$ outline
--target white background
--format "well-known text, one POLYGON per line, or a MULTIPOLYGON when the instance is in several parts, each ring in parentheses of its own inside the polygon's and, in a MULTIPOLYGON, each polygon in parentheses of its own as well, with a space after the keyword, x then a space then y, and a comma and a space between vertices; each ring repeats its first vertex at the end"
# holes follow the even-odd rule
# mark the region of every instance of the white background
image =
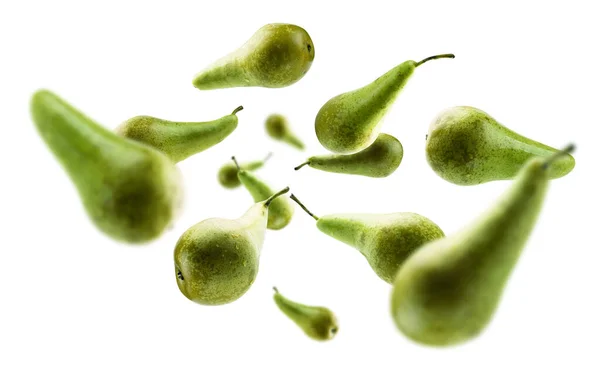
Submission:
POLYGON ((354 6, 348 2, 218 1, 162 2, 54 1, 4 1, 0 7, 0 112, 2 116, 0 207, 0 374, 322 374, 347 373, 450 374, 562 373, 598 374, 599 303, 598 180, 600 28, 594 1, 526 2, 366 1, 354 6), (355 250, 320 233, 311 218, 299 211, 285 230, 267 233, 258 279, 244 298, 222 307, 204 307, 188 301, 176 288, 172 258, 175 241, 191 225, 209 217, 237 218, 253 200, 245 190, 225 191, 216 182, 216 170, 234 154, 241 160, 258 159, 273 150, 274 158, 260 173, 276 188, 287 186, 316 213, 414 211, 430 218, 450 234, 474 218, 511 184, 500 181, 472 187, 453 186, 435 175, 424 160, 424 140, 430 120, 443 108, 465 104, 481 108, 518 133, 556 147, 577 142, 577 166, 570 175, 552 183, 542 215, 506 291, 494 321, 479 338, 461 346, 444 349, 427 348, 407 340, 396 329, 389 314, 389 286, 375 276, 362 256, 355 250), (238 130, 218 146, 180 163, 187 193, 187 208, 173 230, 148 246, 126 246, 105 238, 89 223, 70 181, 34 131, 27 108, 32 91, 42 87, 51 89, 110 129, 131 116, 143 114, 179 121, 215 120, 243 104, 238 130), (431 62, 419 68, 385 119, 383 129, 401 140, 406 154, 397 172, 385 180, 331 174, 307 168, 295 173, 292 169, 309 155, 325 153, 314 135, 314 118, 321 105, 333 95, 363 86, 397 64, 441 53, 456 53, 456 59, 431 62), (299 83, 284 89, 244 88, 202 92, 191 86, 191 79, 203 67, 242 44, 262 25, 273 22, 295 23, 307 29, 317 52, 312 68, 299 83), (332 342, 313 342, 277 310, 271 298, 273 284, 293 300, 330 307, 339 316, 340 332, 332 342), (284 113, 308 147, 305 154, 268 139, 262 123, 270 112, 284 113))

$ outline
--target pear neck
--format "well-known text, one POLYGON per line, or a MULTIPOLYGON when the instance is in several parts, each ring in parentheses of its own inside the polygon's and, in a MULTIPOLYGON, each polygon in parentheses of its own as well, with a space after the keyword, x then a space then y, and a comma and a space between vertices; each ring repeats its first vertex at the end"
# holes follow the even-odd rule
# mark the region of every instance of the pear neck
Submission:
POLYGON ((320 217, 317 223, 318 228, 324 233, 344 243, 357 249, 362 253, 368 228, 367 223, 366 223, 355 215, 349 214, 341 214, 337 215, 329 215, 320 217))

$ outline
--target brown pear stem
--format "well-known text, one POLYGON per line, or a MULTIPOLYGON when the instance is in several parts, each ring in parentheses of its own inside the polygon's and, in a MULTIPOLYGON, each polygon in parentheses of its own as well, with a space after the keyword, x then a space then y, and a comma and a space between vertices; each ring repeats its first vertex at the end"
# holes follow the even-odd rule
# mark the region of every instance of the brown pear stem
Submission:
POLYGON ((274 200, 280 196, 286 193, 290 190, 289 187, 287 187, 282 190, 276 193, 270 197, 265 201, 265 206, 268 207, 273 201, 274 200))
POLYGON ((453 54, 439 54, 441 55, 436 55, 428 57, 416 63, 415 67, 417 67, 429 61, 438 59, 443 58, 455 58, 455 55, 453 54))
POLYGON ((240 111, 244 109, 243 106, 238 106, 237 108, 233 110, 232 115, 235 115, 240 111))
POLYGON ((309 164, 311 162, 307 161, 303 163, 294 168, 295 171, 296 169, 296 171, 300 169, 304 166, 309 164))
POLYGON ((548 169, 553 162, 562 157, 571 153, 576 149, 575 144, 569 144, 566 146, 561 150, 560 150, 549 156, 543 164, 543 169, 548 169))
POLYGON ((305 212, 316 220, 319 220, 319 217, 318 217, 308 210, 307 207, 302 204, 294 194, 291 194, 290 199, 291 199, 297 203, 305 212))
POLYGON ((241 169, 235 157, 236 156, 232 156, 231 158, 235 164, 236 167, 239 172, 241 169))

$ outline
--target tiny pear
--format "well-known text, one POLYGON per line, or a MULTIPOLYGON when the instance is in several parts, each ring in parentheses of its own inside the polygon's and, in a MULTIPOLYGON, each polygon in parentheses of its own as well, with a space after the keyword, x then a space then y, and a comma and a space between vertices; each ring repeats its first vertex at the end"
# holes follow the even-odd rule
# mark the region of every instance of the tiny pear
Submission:
POLYGON ((192 301, 205 305, 220 305, 230 303, 238 299, 247 292, 253 283, 258 272, 260 255, 266 229, 269 205, 279 196, 288 192, 288 187, 266 199, 251 206, 244 215, 237 219, 232 220, 219 218, 210 218, 196 224, 183 233, 176 244, 174 252, 175 272, 178 287, 182 294, 192 301))
POLYGON ((279 114, 272 114, 266 119, 265 123, 265 127, 268 135, 272 138, 276 140, 281 141, 290 145, 300 150, 304 150, 305 147, 303 142, 291 131, 289 124, 286 118, 279 114))
POLYGON ((183 199, 183 191, 180 172, 170 159, 159 151, 140 143, 123 138, 104 128, 72 106, 53 92, 46 90, 39 90, 33 94, 30 104, 31 116, 39 134, 68 175, 76 187, 83 205, 90 219, 99 230, 115 240, 131 243, 144 243, 158 238, 165 230, 171 226, 181 210, 183 199))
POLYGON ((311 67, 315 52, 313 43, 308 33, 302 28, 296 25, 280 23, 271 23, 263 26, 241 47, 218 60, 206 68, 194 78, 193 84, 197 89, 206 90, 239 87, 253 87, 280 88, 289 86, 301 79, 311 67))
POLYGON ((397 169, 401 162, 403 157, 403 148, 401 143, 394 137, 384 133, 380 133, 377 140, 365 149, 354 154, 346 155, 334 154, 314 156, 310 157, 307 161, 293 169, 298 170, 304 166, 307 165, 313 168, 329 172, 358 175, 370 177, 380 178, 389 176, 397 169))
POLYGON ((302 209, 317 221, 317 228, 322 232, 344 243, 357 249, 367 260, 374 272, 384 281, 391 284, 398 269, 415 250, 427 243, 443 237, 444 233, 437 225, 427 218, 415 213, 406 212, 386 214, 336 214, 318 217, 313 214, 292 194, 290 198, 299 204, 302 209))
MULTIPOLYGON (((477 108, 465 106, 458 106, 446 109, 438 114, 430 126, 426 142, 426 151, 427 161, 436 174, 449 182, 459 185, 475 185, 497 180, 506 180, 513 179, 527 160, 533 157, 546 157, 557 152, 558 150, 520 135, 502 125, 488 114, 477 108)), ((570 172, 575 166, 575 160, 570 154, 551 165, 547 175, 552 179, 564 176, 570 172)))
POLYGON ((413 254, 398 271, 394 281, 391 297, 391 313, 398 329, 411 339, 420 343, 435 346, 449 346, 465 342, 479 335, 491 320, 501 299, 504 288, 537 221, 546 194, 552 164, 573 150, 572 146, 544 159, 535 157, 527 161, 510 187, 498 201, 472 223, 456 233, 425 245, 413 254))
MULTIPOLYGON (((218 180, 221 185, 226 188, 231 189, 235 188, 241 185, 241 183, 237 175, 238 173, 238 169, 234 162, 230 161, 221 167, 218 172, 218 180)), ((244 163, 240 163, 240 169, 249 171, 253 171, 263 167, 265 163, 269 160, 272 155, 270 152, 263 160, 258 160, 244 163)))
MULTIPOLYGON (((283 196, 274 200, 269 207, 267 228, 273 230, 278 230, 283 228, 288 225, 292 218, 294 211, 294 206, 290 201, 288 197, 283 196)), ((252 196, 255 202, 259 202, 273 195, 273 190, 262 180, 258 176, 251 172, 243 169, 238 164, 234 156, 232 159, 238 168, 238 178, 252 196)))
POLYGON ((283 296, 275 286, 274 289, 275 293, 273 298, 276 304, 283 313, 300 327, 307 336, 315 340, 322 341, 333 339, 338 331, 338 327, 337 318, 331 310, 325 307, 319 306, 311 306, 292 301, 283 296))
POLYGON ((175 122, 148 116, 136 116, 122 123, 115 131, 119 135, 151 146, 161 151, 167 155, 175 162, 180 162, 221 142, 237 128, 238 122, 237 113, 244 108, 240 105, 231 114, 212 121, 204 122, 175 122))
POLYGON ((454 54, 443 54, 429 57, 419 62, 409 60, 395 67, 369 84, 361 88, 335 96, 322 106, 315 119, 315 129, 318 140, 329 151, 341 154, 354 154, 364 149, 375 141, 379 133, 382 119, 417 67, 428 61, 441 58, 454 58, 454 54))

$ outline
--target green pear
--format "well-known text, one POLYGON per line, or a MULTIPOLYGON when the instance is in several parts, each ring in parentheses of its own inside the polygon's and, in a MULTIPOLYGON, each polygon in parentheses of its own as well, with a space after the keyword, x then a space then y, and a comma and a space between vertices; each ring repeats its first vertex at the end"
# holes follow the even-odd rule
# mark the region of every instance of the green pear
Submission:
MULTIPOLYGON (((457 106, 445 110, 438 114, 430 126, 426 142, 426 152, 427 160, 432 169, 442 178, 457 185, 475 185, 497 180, 509 180, 514 178, 525 163, 532 157, 546 157, 557 152, 558 150, 522 136, 507 128, 486 113, 476 108, 465 106, 457 106)), ((552 164, 548 172, 549 178, 553 179, 565 176, 575 167, 575 159, 569 155, 552 164)))
MULTIPOLYGON (((228 189, 236 188, 241 185, 241 183, 237 175, 238 173, 238 169, 234 162, 230 161, 221 167, 218 172, 218 180, 220 184, 224 187, 228 189)), ((249 171, 253 171, 263 167, 265 163, 269 160, 272 155, 270 152, 263 160, 258 160, 244 163, 240 163, 240 169, 249 171)))
POLYGON ((375 273, 384 281, 391 284, 398 269, 415 250, 427 243, 443 237, 444 233, 437 225, 427 218, 415 213, 406 212, 386 214, 335 214, 319 217, 310 212, 293 193, 290 198, 300 205, 303 210, 316 220, 317 228, 322 232, 358 250, 366 259, 375 273))
POLYGON ((272 114, 266 119, 265 123, 265 127, 268 135, 272 138, 276 140, 281 141, 290 145, 300 150, 304 150, 305 147, 303 142, 291 131, 289 124, 286 118, 279 114, 272 114))
POLYGON ((392 174, 399 166, 403 157, 403 148, 401 143, 394 137, 384 133, 380 133, 377 139, 369 146, 365 149, 354 154, 346 155, 335 154, 312 156, 305 162, 293 169, 298 170, 306 165, 319 170, 330 172, 348 174, 359 175, 378 178, 386 177, 392 174))
POLYGON ((33 94, 30 104, 31 116, 39 134, 66 172, 76 187, 83 205, 90 219, 99 230, 115 240, 131 243, 144 243, 158 238, 177 218, 183 203, 183 192, 180 172, 170 159, 161 152, 145 145, 121 137, 98 124, 52 92, 47 90, 39 90, 33 94))
MULTIPOLYGON (((288 197, 279 197, 273 201, 269 208, 267 229, 278 230, 283 228, 288 225, 292 218, 294 211, 294 207, 288 197)), ((261 179, 255 174, 249 171, 242 169, 238 164, 234 156, 232 159, 238 168, 238 178, 252 196, 255 202, 259 202, 273 195, 274 191, 261 179)))
POLYGON ((122 123, 115 131, 122 136, 151 146, 161 151, 167 155, 175 162, 180 162, 221 142, 237 128, 238 122, 237 113, 244 108, 240 105, 231 114, 213 121, 203 122, 175 122, 148 116, 136 116, 122 123))
POLYGON ((280 88, 292 85, 303 77, 311 67, 315 52, 313 43, 308 33, 302 28, 293 24, 273 23, 262 26, 243 46, 218 60, 199 73, 193 80, 193 85, 200 90, 207 90, 238 87, 253 87, 280 88))
POLYGON ((537 221, 546 193, 553 162, 560 162, 565 153, 573 151, 570 147, 545 159, 537 157, 530 159, 522 168, 512 185, 498 201, 472 223, 456 233, 425 245, 413 254, 399 270, 395 278, 391 298, 391 313, 398 329, 415 342, 435 346, 448 346, 462 343, 479 335, 491 320, 502 296, 504 288, 537 221))
POLYGON ((325 307, 319 306, 311 306, 292 301, 285 297, 274 287, 275 294, 273 298, 276 304, 281 311, 301 328, 307 336, 315 340, 322 341, 326 341, 334 338, 338 331, 338 327, 337 318, 331 310, 325 307))
POLYGON ((341 154, 353 154, 365 149, 375 141, 379 133, 382 119, 417 67, 428 61, 441 58, 454 58, 453 54, 444 54, 427 58, 419 62, 409 60, 395 67, 369 84, 361 88, 335 96, 324 104, 319 111, 315 120, 315 129, 318 140, 329 151, 341 154))
POLYGON ((286 188, 267 199, 254 204, 238 219, 209 218, 196 224, 183 233, 176 244, 174 252, 175 272, 178 287, 182 294, 190 300, 203 305, 220 305, 230 303, 238 299, 246 293, 252 285, 258 273, 260 255, 266 229, 269 205, 279 196, 288 192, 290 188, 286 188))

